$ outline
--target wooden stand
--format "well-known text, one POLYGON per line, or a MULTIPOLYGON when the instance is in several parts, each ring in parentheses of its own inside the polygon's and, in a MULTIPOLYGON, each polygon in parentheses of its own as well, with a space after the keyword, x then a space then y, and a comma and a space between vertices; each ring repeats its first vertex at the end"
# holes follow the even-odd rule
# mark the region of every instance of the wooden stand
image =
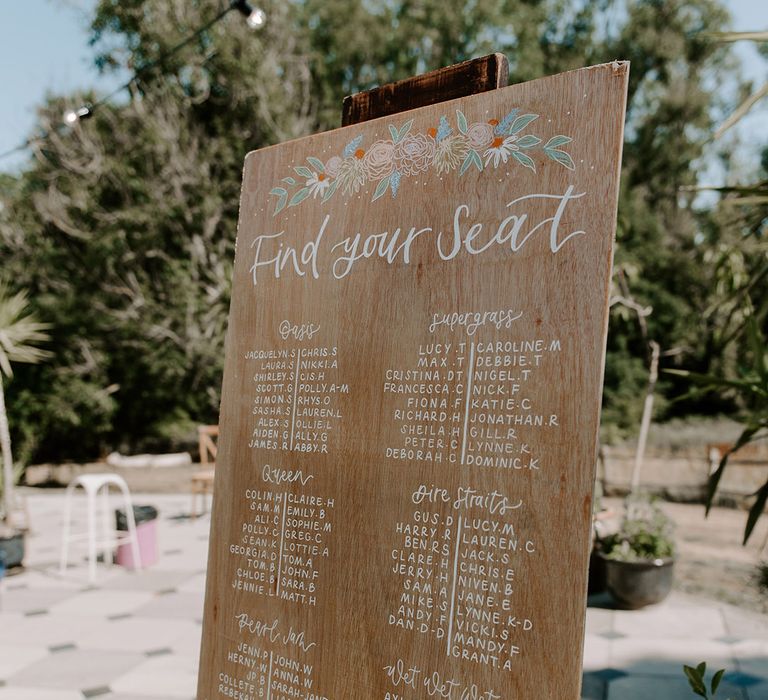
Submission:
POLYGON ((396 700, 547 698, 577 700, 580 693, 592 498, 628 65, 616 61, 508 87, 504 56, 494 55, 345 98, 343 128, 253 152, 245 158, 220 416, 198 699, 302 697, 313 700, 396 700))
POLYGON ((489 91, 507 86, 509 69, 507 58, 502 54, 496 53, 484 57, 467 61, 346 97, 343 102, 342 113, 342 126, 347 126, 421 107, 489 91))

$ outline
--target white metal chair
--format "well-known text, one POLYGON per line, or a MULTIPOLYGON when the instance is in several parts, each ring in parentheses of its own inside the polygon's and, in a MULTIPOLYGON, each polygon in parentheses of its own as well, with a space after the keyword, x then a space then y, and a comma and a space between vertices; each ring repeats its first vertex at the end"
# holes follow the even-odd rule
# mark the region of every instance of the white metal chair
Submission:
POLYGON ((66 491, 60 569, 62 575, 66 572, 70 543, 86 542, 88 551, 89 581, 93 582, 96 577, 97 550, 101 548, 105 564, 111 564, 114 550, 117 545, 126 542, 130 543, 136 570, 141 568, 140 554, 131 496, 125 480, 116 474, 104 473, 100 474, 86 474, 78 476, 69 484, 66 491), (78 486, 84 489, 87 499, 87 530, 83 533, 71 534, 71 527, 73 494, 78 486), (126 515, 128 530, 123 534, 119 534, 115 527, 114 514, 109 505, 109 489, 112 484, 121 492, 126 515), (101 503, 101 534, 103 539, 98 539, 97 504, 100 495, 101 503))

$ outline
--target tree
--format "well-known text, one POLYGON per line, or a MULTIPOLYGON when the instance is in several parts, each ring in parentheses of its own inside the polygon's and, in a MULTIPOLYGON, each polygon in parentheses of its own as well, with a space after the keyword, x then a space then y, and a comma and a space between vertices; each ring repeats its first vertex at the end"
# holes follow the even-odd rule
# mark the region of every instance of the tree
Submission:
POLYGON ((12 492, 14 480, 14 469, 4 390, 4 378, 9 379, 13 376, 12 362, 36 363, 48 356, 47 352, 38 348, 36 344, 47 340, 47 324, 38 322, 32 314, 27 313, 28 301, 25 292, 11 293, 8 283, 0 278, 0 445, 3 463, 3 520, 10 526, 12 510, 12 492))
MULTIPOLYGON (((194 423, 216 421, 243 155, 249 150, 338 125, 343 95, 495 50, 509 53, 512 83, 619 57, 633 60, 620 210, 618 259, 639 304, 655 308, 647 333, 664 347, 695 346, 694 360, 704 366, 711 360, 695 341, 710 291, 695 238, 700 228, 697 215, 679 196, 679 186, 693 185, 719 87, 727 72, 727 48, 700 39, 701 32, 720 31, 727 22, 727 12, 714 0, 627 0, 625 14, 611 12, 605 0, 494 0, 469 5, 462 0, 299 0, 263 2, 269 20, 261 32, 252 33, 234 13, 135 82, 127 98, 98 109, 92 118, 35 144, 29 167, 15 179, 0 184, 0 255, 41 318, 57 320, 51 331, 55 353, 50 364, 24 369, 13 383, 14 429, 25 458, 88 458, 110 450, 166 447, 194 423)), ((92 24, 97 60, 104 70, 120 67, 133 71, 154 61, 224 7, 224 0, 99 0, 92 24)), ((625 431, 638 425, 646 379, 646 347, 633 320, 615 313, 611 321, 604 416, 625 431)), ((64 109, 96 97, 86 94, 52 98, 39 110, 42 130, 58 122, 64 109)), ((664 412, 667 398, 683 393, 683 382, 664 377, 656 404, 664 412)))
MULTIPOLYGON (((714 260, 718 279, 718 293, 706 315, 716 320, 717 331, 712 336, 721 354, 731 359, 708 373, 685 370, 670 371, 703 388, 697 395, 718 391, 733 397, 739 410, 737 415, 743 424, 742 432, 734 444, 722 457, 717 469, 710 475, 706 499, 706 509, 709 514, 718 488, 732 455, 746 445, 768 438, 768 249, 765 245, 765 236, 768 229, 768 147, 762 153, 761 171, 755 184, 744 186, 729 186, 714 188, 723 195, 712 220, 719 232, 725 232, 714 260)), ((745 526, 743 544, 747 543, 768 502, 768 478, 755 494, 745 526)), ((740 105, 736 110, 714 133, 715 140, 741 119, 755 102, 768 93, 768 84, 740 105)), ((742 33, 725 34, 727 42, 743 38, 742 33)), ((758 39, 766 40, 768 33, 755 33, 758 39)), ((722 39, 723 35, 714 34, 714 39, 722 39)))

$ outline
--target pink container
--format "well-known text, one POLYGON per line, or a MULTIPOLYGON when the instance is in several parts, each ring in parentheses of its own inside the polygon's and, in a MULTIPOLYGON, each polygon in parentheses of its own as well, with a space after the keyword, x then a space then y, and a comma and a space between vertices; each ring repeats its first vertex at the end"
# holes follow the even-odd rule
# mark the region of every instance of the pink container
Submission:
MULTIPOLYGON (((137 525, 136 529, 142 568, 148 567, 157 562, 158 557, 157 538, 157 520, 155 519, 137 525)), ((128 569, 136 569, 133 556, 131 544, 127 542, 118 546, 116 558, 116 563, 128 569)), ((121 536, 127 534, 126 532, 120 532, 121 536)))

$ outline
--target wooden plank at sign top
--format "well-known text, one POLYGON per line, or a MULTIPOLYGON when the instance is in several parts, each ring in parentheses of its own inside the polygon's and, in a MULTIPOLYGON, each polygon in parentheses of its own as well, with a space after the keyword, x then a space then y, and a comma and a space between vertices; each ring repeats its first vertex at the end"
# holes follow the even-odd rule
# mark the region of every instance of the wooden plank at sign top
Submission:
POLYGON ((453 99, 464 97, 507 86, 509 69, 507 58, 502 54, 496 53, 483 57, 470 60, 346 97, 343 102, 342 115, 342 127, 453 99))
POLYGON ((578 700, 580 692, 592 497, 628 71, 628 63, 612 62, 416 109, 256 151, 246 155, 224 374, 199 681, 197 700, 228 698, 381 699, 388 700, 549 698, 578 700))

